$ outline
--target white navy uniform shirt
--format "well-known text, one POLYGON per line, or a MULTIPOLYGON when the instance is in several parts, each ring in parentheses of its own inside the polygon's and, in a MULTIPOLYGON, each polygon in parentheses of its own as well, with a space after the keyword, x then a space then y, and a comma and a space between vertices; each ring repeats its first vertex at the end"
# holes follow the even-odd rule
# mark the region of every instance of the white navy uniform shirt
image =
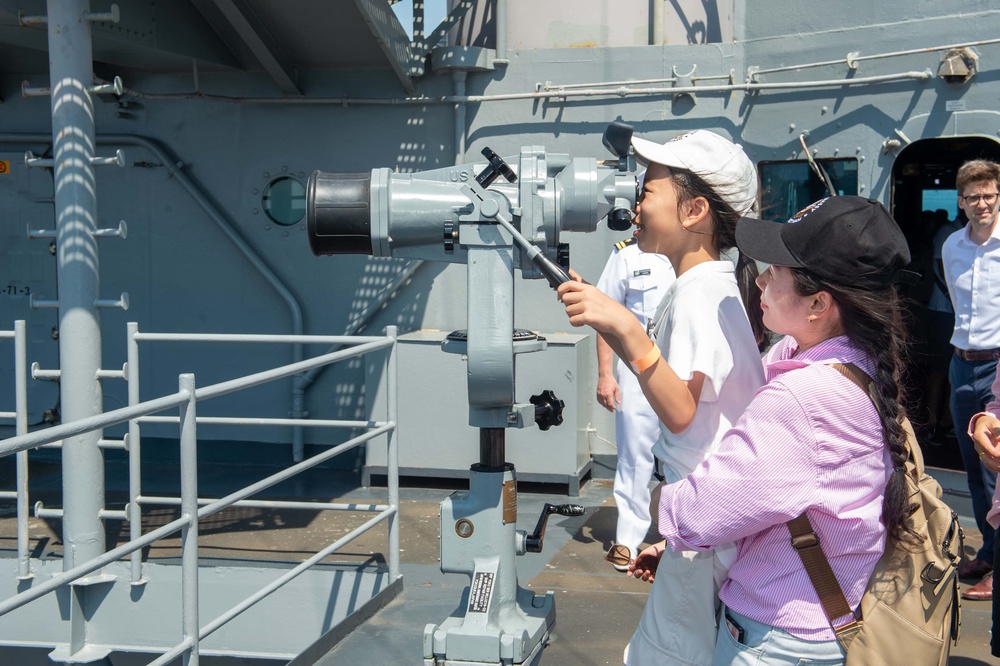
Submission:
POLYGON ((615 243, 615 249, 608 261, 596 286, 603 292, 629 309, 645 328, 662 299, 666 289, 675 279, 673 268, 666 256, 654 253, 645 253, 639 250, 636 241, 634 237, 615 243))

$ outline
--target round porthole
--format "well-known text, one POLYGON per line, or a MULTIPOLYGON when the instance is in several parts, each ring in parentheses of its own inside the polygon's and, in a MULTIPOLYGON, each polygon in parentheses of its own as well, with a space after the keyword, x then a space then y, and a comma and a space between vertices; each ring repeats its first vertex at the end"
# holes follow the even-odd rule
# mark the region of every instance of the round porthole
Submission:
POLYGON ((281 176, 271 181, 265 188, 262 195, 262 207, 269 219, 282 226, 291 226, 301 221, 305 215, 306 205, 305 188, 297 179, 287 176, 281 176))

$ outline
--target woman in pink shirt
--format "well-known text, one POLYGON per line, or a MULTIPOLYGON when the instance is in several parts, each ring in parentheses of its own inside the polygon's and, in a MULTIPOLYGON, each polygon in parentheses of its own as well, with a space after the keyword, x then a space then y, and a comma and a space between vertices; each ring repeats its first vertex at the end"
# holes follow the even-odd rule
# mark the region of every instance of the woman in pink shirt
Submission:
MULTIPOLYGON (((764 355, 766 382, 715 452, 683 480, 662 488, 658 526, 671 550, 706 550, 735 540, 738 554, 718 595, 724 604, 714 664, 821 664, 843 664, 845 656, 799 556, 793 548, 786 522, 806 512, 849 604, 856 609, 887 538, 909 539, 903 466, 906 436, 900 424, 905 415, 902 377, 906 336, 900 301, 893 287, 910 259, 904 236, 880 202, 847 195, 818 201, 783 224, 745 218, 736 226, 739 251, 770 266, 758 279, 765 326, 784 337, 764 355), (854 364, 871 377, 882 407, 880 415, 865 392, 829 364, 854 364)), ((648 547, 633 565, 632 575, 650 580, 665 544, 648 547)), ((837 627, 854 618, 834 618, 837 627)))

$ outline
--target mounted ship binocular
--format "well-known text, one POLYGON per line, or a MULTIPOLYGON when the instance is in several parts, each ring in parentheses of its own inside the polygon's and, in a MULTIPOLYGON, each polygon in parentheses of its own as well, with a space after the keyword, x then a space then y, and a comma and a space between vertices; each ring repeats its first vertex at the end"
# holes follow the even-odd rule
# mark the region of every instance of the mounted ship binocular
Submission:
POLYGON ((439 624, 428 624, 424 630, 424 664, 534 664, 555 623, 554 593, 539 595, 517 585, 515 555, 541 551, 548 515, 580 515, 583 507, 546 505, 533 535, 517 530, 517 499, 515 467, 506 460, 506 429, 538 426, 542 430, 562 422, 564 402, 548 389, 524 404, 515 401, 515 359, 518 354, 543 351, 548 347, 544 337, 514 328, 514 271, 519 269, 525 278, 545 277, 553 288, 567 280, 568 246, 559 240, 562 231, 594 231, 603 217, 617 230, 628 228, 636 201, 636 162, 630 145, 632 128, 615 122, 604 133, 604 142, 616 159, 605 161, 547 153, 541 146, 526 146, 509 162, 487 148, 482 151, 486 161, 412 174, 391 173, 386 167, 359 174, 313 173, 308 181, 306 207, 309 243, 314 254, 358 254, 466 264, 468 329, 450 334, 442 344, 442 351, 461 355, 466 363, 470 427, 479 428, 479 462, 469 467, 469 492, 456 492, 441 502, 441 571, 468 575, 471 581, 456 612, 439 624))
POLYGON ((508 243, 521 247, 514 257, 514 268, 520 269, 524 278, 546 278, 554 286, 568 279, 563 268, 568 266, 568 246, 560 240, 561 231, 594 231, 604 217, 612 229, 625 230, 630 226, 636 199, 636 163, 630 148, 632 126, 616 121, 605 130, 603 143, 617 158, 603 161, 548 153, 540 146, 523 146, 518 157, 506 161, 488 148, 482 151, 486 161, 409 174, 395 173, 386 168, 377 168, 368 173, 313 173, 307 183, 307 218, 310 247, 315 255, 356 254, 468 264, 468 246, 482 244, 482 225, 499 225, 508 243))

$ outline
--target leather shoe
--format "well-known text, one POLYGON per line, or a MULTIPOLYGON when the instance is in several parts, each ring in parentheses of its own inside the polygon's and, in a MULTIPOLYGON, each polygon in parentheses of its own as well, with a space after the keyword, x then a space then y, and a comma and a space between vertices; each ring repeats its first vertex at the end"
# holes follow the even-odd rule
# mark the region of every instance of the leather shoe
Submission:
POLYGON ((978 558, 970 560, 962 560, 958 567, 958 574, 959 578, 965 579, 969 578, 974 579, 980 579, 986 574, 992 571, 992 564, 978 558))
POLYGON ((993 595, 993 573, 991 572, 983 576, 979 582, 972 586, 962 591, 961 598, 969 600, 991 600, 993 595))

